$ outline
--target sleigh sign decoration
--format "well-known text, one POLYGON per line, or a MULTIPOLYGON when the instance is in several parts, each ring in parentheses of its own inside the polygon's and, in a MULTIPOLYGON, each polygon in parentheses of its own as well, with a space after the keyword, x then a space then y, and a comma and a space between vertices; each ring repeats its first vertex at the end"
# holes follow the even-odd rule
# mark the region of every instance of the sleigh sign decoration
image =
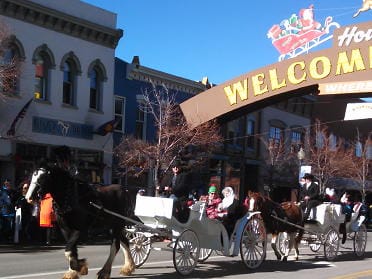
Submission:
POLYGON ((279 51, 280 55, 278 60, 281 61, 287 58, 292 58, 304 53, 308 53, 308 51, 326 41, 330 40, 333 36, 331 30, 341 27, 337 22, 333 22, 333 18, 330 16, 327 17, 323 25, 314 19, 313 5, 310 5, 309 8, 301 9, 298 15, 294 14, 288 19, 282 20, 280 24, 273 25, 269 30, 267 35, 272 41, 275 48, 279 51))

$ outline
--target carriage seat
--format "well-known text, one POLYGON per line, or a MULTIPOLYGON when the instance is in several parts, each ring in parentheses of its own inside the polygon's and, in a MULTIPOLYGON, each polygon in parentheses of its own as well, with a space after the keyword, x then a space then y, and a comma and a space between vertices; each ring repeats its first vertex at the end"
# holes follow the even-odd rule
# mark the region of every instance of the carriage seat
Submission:
POLYGON ((345 216, 342 212, 342 206, 339 204, 334 204, 327 202, 325 202, 311 209, 309 217, 309 220, 318 222, 323 225, 329 222, 332 223, 341 223, 345 220, 345 216))
POLYGON ((137 195, 136 200, 135 210, 134 212, 137 217, 146 225, 150 227, 154 227, 158 228, 165 227, 167 226, 162 223, 166 223, 172 218, 173 206, 173 199, 167 198, 156 197, 146 196, 137 195))

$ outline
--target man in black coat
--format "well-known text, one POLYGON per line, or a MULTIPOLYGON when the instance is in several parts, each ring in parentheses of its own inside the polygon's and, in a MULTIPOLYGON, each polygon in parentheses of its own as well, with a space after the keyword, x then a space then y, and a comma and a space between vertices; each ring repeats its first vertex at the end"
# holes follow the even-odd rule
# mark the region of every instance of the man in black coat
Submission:
POLYGON ((174 201, 174 216, 182 222, 186 222, 189 214, 189 211, 187 207, 187 202, 190 186, 189 173, 183 170, 180 164, 175 164, 172 168, 172 175, 166 175, 163 179, 161 183, 159 191, 163 193, 167 193, 174 201))
POLYGON ((189 192, 189 176, 187 172, 183 171, 182 167, 178 164, 175 164, 172 168, 172 173, 167 175, 162 179, 161 184, 159 190, 162 193, 167 193, 169 197, 176 200, 185 197, 187 197, 189 192))
POLYGON ((305 182, 301 190, 301 196, 300 194, 301 201, 303 201, 302 207, 304 211, 304 220, 307 220, 310 214, 311 209, 315 207, 321 203, 320 200, 320 191, 319 186, 318 184, 314 182, 314 176, 308 173, 306 173, 303 178, 304 178, 305 182))

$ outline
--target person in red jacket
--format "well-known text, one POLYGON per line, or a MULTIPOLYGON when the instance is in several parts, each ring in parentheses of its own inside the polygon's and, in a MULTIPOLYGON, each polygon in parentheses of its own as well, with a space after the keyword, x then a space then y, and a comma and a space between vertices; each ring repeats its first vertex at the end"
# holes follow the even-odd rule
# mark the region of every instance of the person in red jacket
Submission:
POLYGON ((40 219, 39 224, 43 231, 45 231, 45 237, 46 241, 45 244, 50 246, 51 242, 51 233, 52 229, 54 226, 55 217, 53 209, 53 199, 50 193, 47 193, 43 198, 40 203, 40 219))
POLYGON ((216 186, 213 185, 209 187, 207 201, 206 199, 207 204, 206 213, 208 217, 209 218, 214 219, 218 218, 218 209, 217 211, 218 205, 222 202, 221 198, 218 195, 216 186))

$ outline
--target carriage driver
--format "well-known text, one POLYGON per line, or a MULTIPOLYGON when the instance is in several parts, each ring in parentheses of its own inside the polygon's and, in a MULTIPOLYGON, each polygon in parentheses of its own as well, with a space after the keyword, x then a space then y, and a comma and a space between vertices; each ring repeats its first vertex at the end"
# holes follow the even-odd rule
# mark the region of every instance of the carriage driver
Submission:
POLYGON ((304 212, 304 220, 307 220, 309 217, 311 209, 314 208, 321 203, 320 200, 320 195, 319 197, 320 191, 319 186, 318 184, 314 182, 314 177, 312 174, 306 173, 303 178, 304 178, 305 182, 301 189, 300 194, 300 199, 302 202, 302 209, 304 212))

